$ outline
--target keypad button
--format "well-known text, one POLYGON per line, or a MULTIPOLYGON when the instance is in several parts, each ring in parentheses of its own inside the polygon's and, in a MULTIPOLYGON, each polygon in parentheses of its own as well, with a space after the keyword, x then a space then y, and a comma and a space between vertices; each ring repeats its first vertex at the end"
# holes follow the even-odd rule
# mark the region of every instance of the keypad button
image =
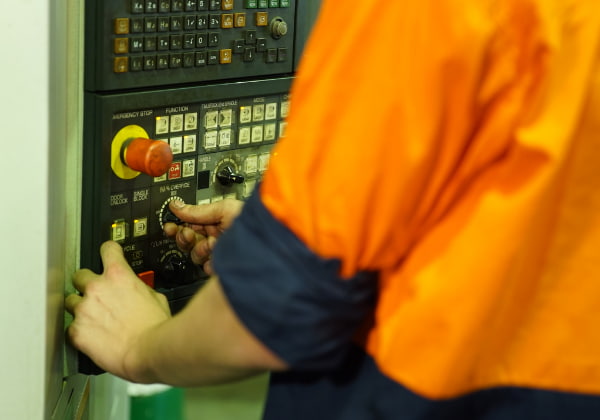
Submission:
POLYGON ((182 54, 171 54, 170 56, 170 60, 169 67, 172 68, 178 68, 182 67, 183 61, 183 59, 182 54))
POLYGON ((245 27, 246 25, 246 13, 235 13, 234 16, 234 26, 237 28, 245 27))
POLYGON ((209 9, 212 10, 220 10, 221 8, 221 0, 209 0, 209 9))
POLYGON ((141 38, 131 38, 130 41, 130 51, 133 52, 142 52, 144 48, 144 39, 140 37, 141 38))
POLYGON ((157 24, 158 28, 157 28, 159 32, 168 32, 170 28, 170 19, 167 17, 159 17, 158 20, 157 24))
POLYGON ((284 8, 285 7, 290 7, 290 1, 288 0, 280 0, 280 7, 284 8))
POLYGON ((129 58, 127 57, 116 57, 115 59, 114 57, 113 67, 113 71, 116 73, 124 73, 128 71, 129 65, 129 58))
POLYGON ((185 53, 183 56, 183 67, 187 68, 192 67, 194 66, 195 62, 195 56, 193 52, 189 52, 191 53, 185 53))
POLYGON ((136 56, 131 58, 130 63, 130 70, 133 71, 139 71, 143 70, 144 63, 143 62, 143 58, 140 56, 136 56))
POLYGON ((158 10, 158 4, 157 0, 146 0, 145 3, 145 9, 146 13, 156 13, 158 10))
POLYGON ((132 18, 130 22, 130 27, 131 33, 140 33, 144 32, 144 27, 145 29, 144 23, 144 19, 140 17, 136 18, 132 18))
POLYGON ((196 16, 194 15, 186 15, 184 21, 184 29, 187 30, 192 30, 196 29, 197 22, 196 20, 196 16))
POLYGON ((208 10, 208 4, 209 0, 197 0, 197 4, 198 4, 197 10, 202 11, 208 10))
POLYGON ((217 29, 221 27, 221 15, 216 14, 213 14, 209 15, 209 28, 212 29, 217 29))
POLYGON ((265 60, 268 63, 275 63, 277 60, 277 49, 273 48, 268 48, 266 53, 265 60))
POLYGON ((183 39, 182 35, 171 35, 170 40, 170 49, 173 50, 177 50, 182 48, 183 44, 183 39))
POLYGON ((200 51, 202 52, 196 52, 195 55, 195 66, 198 67, 205 66, 207 63, 207 53, 204 51, 200 51))
POLYGON ((252 45, 256 43, 257 36, 257 32, 254 30, 247 30, 245 33, 245 43, 249 45, 252 45))
POLYGON ((234 0, 222 0, 222 5, 221 3, 222 9, 223 10, 233 10, 234 6, 234 0))
POLYGON ((268 0, 258 0, 258 8, 267 8, 268 6, 268 0))
POLYGON ((130 20, 127 18, 116 18, 114 21, 114 33, 118 35, 127 34, 130 32, 130 20))
POLYGON ((245 8, 250 9, 256 9, 257 7, 257 0, 244 0, 245 8))
POLYGON ((265 52, 267 49, 267 40, 264 38, 257 38, 256 49, 257 52, 265 52))
POLYGON ((160 0, 159 3, 158 11, 162 13, 166 13, 170 11, 170 0, 160 0))
POLYGON ((184 9, 184 1, 182 0, 172 0, 171 9, 172 12, 182 12, 184 9))
POLYGON ((240 39, 238 39, 233 41, 233 52, 236 54, 241 54, 243 53, 245 48, 245 44, 244 40, 240 39))
POLYGON ((219 45, 220 39, 220 33, 216 32, 211 32, 210 34, 209 32, 208 42, 208 46, 210 47, 214 47, 219 45))
POLYGON ((232 50, 230 49, 223 49, 221 50, 220 51, 220 55, 219 60, 220 64, 230 64, 232 61, 232 50))
POLYGON ((244 50, 243 61, 246 62, 250 62, 254 61, 255 53, 254 48, 246 47, 244 50))
POLYGON ((208 34, 206 33, 196 34, 196 47, 201 48, 207 47, 208 43, 208 34))
POLYGON ((157 49, 157 38, 155 37, 145 37, 144 40, 144 51, 156 51, 157 49))
POLYGON ((134 14, 139 14, 144 13, 145 8, 144 1, 142 0, 132 0, 131 5, 131 12, 134 14))
POLYGON ((219 60, 219 51, 214 50, 210 50, 209 52, 208 50, 208 56, 207 61, 209 65, 214 65, 218 64, 219 60))
POLYGON ((144 56, 144 70, 155 70, 156 68, 156 56, 144 56))
POLYGON ((191 12, 192 11, 196 11, 197 9, 197 0, 186 0, 185 3, 185 11, 191 12))
POLYGON ((255 16, 256 24, 256 26, 262 27, 264 26, 268 26, 268 12, 257 12, 255 16))
POLYGON ((165 54, 162 54, 157 56, 157 69, 168 69, 169 67, 169 56, 165 54))
POLYGON ((184 34, 183 37, 183 48, 186 49, 192 49, 195 47, 196 43, 196 35, 192 34, 184 34))
POLYGON ((165 36, 159 36, 158 39, 158 50, 160 51, 164 51, 169 50, 170 44, 170 37, 167 35, 163 35, 165 36))
POLYGON ((200 15, 198 16, 197 17, 197 29, 201 30, 202 29, 207 29, 208 27, 208 16, 206 15, 200 15))
POLYGON ((129 52, 129 40, 126 38, 118 38, 114 39, 114 53, 119 54, 123 54, 129 52))
POLYGON ((157 30, 157 18, 145 18, 144 21, 144 26, 145 26, 144 30, 149 33, 158 31, 157 30))
POLYGON ((279 6, 279 0, 269 0, 269 7, 272 8, 278 8, 279 6))
POLYGON ((233 14, 223 14, 221 20, 221 28, 222 28, 226 29, 233 28, 234 24, 234 21, 233 14))
POLYGON ((288 57, 288 49, 286 48, 278 48, 277 51, 277 61, 279 62, 283 62, 287 61, 288 57))
POLYGON ((183 26, 183 17, 181 16, 174 16, 172 17, 171 18, 170 25, 171 31, 178 31, 182 30, 183 26))

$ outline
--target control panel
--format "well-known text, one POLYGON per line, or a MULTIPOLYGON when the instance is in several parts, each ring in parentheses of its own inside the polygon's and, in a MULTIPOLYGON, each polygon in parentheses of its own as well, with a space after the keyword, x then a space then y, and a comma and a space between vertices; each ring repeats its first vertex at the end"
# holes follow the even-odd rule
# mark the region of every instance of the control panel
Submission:
MULTIPOLYGON (((162 232, 165 222, 180 222, 169 209, 170 200, 180 199, 187 203, 200 204, 231 198, 243 200, 251 194, 268 166, 271 150, 277 140, 285 135, 286 119, 290 106, 289 90, 302 50, 320 6, 320 1, 306 0, 85 0, 84 132, 82 174, 81 265, 100 273, 103 269, 98 249, 104 241, 113 240, 122 245, 128 263, 142 281, 167 296, 172 312, 178 312, 207 279, 206 274, 162 232)), ((82 373, 98 373, 97 368, 81 354, 78 370, 82 373)))
POLYGON ((86 64, 86 85, 88 90, 101 91, 213 81, 292 73, 294 66, 294 53, 296 34, 296 0, 100 0, 87 2, 88 8, 86 26, 87 45, 86 64))
POLYGON ((177 220, 167 206, 171 200, 180 199, 187 203, 200 204, 231 198, 243 200, 250 195, 268 165, 271 149, 277 139, 285 136, 286 119, 290 106, 289 88, 292 78, 279 78, 270 80, 250 81, 115 95, 86 95, 86 106, 91 110, 84 150, 84 160, 91 163, 84 170, 84 210, 82 216, 82 265, 100 270, 98 250, 101 243, 110 239, 120 243, 132 268, 145 283, 168 296, 173 312, 179 310, 206 279, 206 275, 162 232, 164 223, 177 220))

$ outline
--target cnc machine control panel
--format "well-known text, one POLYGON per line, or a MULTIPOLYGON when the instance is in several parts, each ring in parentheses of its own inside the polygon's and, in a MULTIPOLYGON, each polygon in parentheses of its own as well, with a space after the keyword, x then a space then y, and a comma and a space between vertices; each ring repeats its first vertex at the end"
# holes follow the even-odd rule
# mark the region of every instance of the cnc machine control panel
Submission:
POLYGON ((163 232, 164 223, 177 220, 167 207, 171 200, 180 199, 187 203, 200 204, 231 198, 243 200, 250 195, 268 165, 271 149, 277 139, 285 136, 286 119, 290 106, 289 87, 291 78, 203 86, 192 88, 89 97, 88 106, 104 117, 90 126, 91 141, 87 152, 102 159, 96 159, 97 165, 89 166, 84 178, 90 181, 84 191, 83 236, 85 246, 82 255, 85 265, 98 268, 97 249, 108 238, 121 244, 130 265, 142 280, 168 297, 173 311, 179 310, 207 277, 163 232))
POLYGON ((161 85, 169 85, 261 76, 293 72, 296 7, 296 0, 104 0, 91 3, 87 21, 89 44, 93 44, 87 57, 86 85, 100 91, 161 85))

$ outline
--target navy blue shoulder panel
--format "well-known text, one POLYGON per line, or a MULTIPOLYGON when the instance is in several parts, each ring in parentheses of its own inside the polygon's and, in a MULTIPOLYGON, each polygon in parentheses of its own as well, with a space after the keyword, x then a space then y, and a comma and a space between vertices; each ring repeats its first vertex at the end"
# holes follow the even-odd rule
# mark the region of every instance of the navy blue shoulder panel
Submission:
POLYGON ((291 372, 272 374, 270 387, 264 416, 265 420, 464 420, 594 420, 600 419, 600 396, 593 396, 520 388, 497 388, 476 392, 457 398, 436 401, 424 398, 384 376, 378 369, 372 358, 367 355, 359 347, 353 347, 340 368, 333 372, 320 373, 312 372, 291 372))
POLYGON ((340 261, 321 258, 306 247, 289 229, 274 218, 261 202, 259 195, 256 191, 245 205, 243 210, 234 223, 219 239, 213 255, 213 265, 229 301, 240 319, 258 339, 295 369, 312 370, 331 369, 339 365, 350 342, 357 329, 373 313, 378 277, 373 273, 362 272, 350 279, 341 279, 338 274, 340 261))

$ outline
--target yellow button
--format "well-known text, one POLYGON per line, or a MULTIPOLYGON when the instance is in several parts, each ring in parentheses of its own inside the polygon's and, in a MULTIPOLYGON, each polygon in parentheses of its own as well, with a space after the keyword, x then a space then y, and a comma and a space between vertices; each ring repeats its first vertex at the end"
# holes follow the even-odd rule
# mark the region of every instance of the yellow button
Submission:
POLYGON ((129 46, 129 42, 127 38, 116 38, 114 41, 114 52, 117 54, 123 54, 128 52, 129 46))
POLYGON ((235 13, 234 16, 234 23, 235 27, 245 27, 246 25, 246 13, 235 13))
POLYGON ((232 50, 230 49, 223 49, 221 50, 220 51, 220 64, 230 64, 232 60, 232 50))
POLYGON ((222 10, 233 10, 234 6, 234 0, 222 0, 221 7, 222 5, 222 10))
POLYGON ((234 24, 234 19, 233 14, 223 14, 222 16, 221 23, 221 27, 224 28, 233 28, 234 24))
POLYGON ((114 33, 117 34, 128 34, 129 32, 129 28, 130 22, 128 18, 116 18, 114 21, 114 33))
POLYGON ((129 68, 128 61, 128 57, 116 57, 114 60, 113 72, 118 73, 124 73, 128 71, 128 66, 129 68))
POLYGON ((265 11, 261 12, 256 12, 256 26, 267 26, 268 24, 268 12, 263 12, 265 11))

